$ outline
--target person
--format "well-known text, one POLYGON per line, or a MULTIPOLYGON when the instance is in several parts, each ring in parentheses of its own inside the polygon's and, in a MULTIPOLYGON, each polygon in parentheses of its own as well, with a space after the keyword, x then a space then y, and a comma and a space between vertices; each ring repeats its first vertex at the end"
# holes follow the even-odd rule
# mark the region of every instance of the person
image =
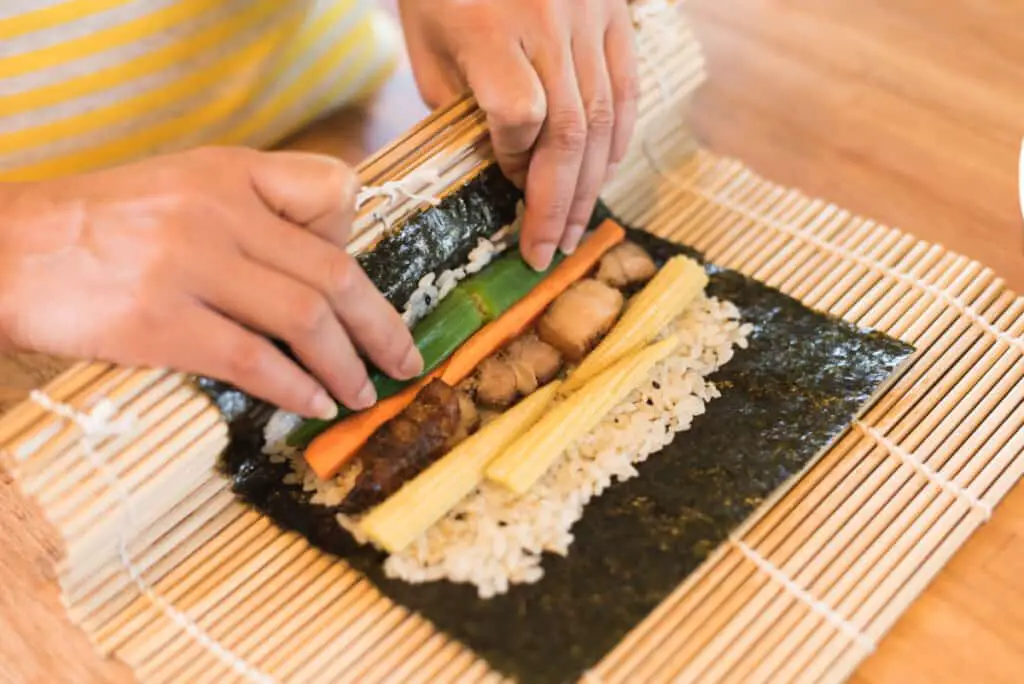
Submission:
MULTIPOLYGON (((399 316, 345 251, 358 184, 352 170, 333 158, 291 151, 263 151, 327 111, 370 94, 386 79, 396 59, 397 31, 384 11, 357 0, 28 0, 0 5, 0 351, 30 350, 58 356, 177 370, 216 378, 302 416, 332 418, 339 402, 357 411, 377 401, 363 358, 402 380, 422 372, 422 360, 399 316), (267 338, 284 340, 303 366, 290 361, 267 338)), ((437 107, 469 89, 486 115, 502 172, 525 190, 526 208, 520 241, 525 260, 540 270, 549 264, 556 249, 574 250, 601 186, 624 156, 636 117, 637 72, 628 0, 398 0, 401 26, 416 83, 427 105, 437 107)))

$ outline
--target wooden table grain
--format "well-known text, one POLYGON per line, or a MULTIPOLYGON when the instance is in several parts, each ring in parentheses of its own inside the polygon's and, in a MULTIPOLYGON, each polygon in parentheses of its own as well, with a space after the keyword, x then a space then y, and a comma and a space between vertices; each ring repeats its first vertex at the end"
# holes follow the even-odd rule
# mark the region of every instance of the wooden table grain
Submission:
MULTIPOLYGON (((697 132, 709 148, 740 159, 765 176, 964 254, 992 267, 1013 288, 1024 294, 1024 226, 1017 200, 1017 161, 1024 130, 1024 4, 1007 0, 966 0, 938 3, 931 0, 688 0, 687 5, 708 56, 710 79, 697 97, 692 119, 697 132)), ((1024 667, 1024 491, 1018 487, 943 571, 854 676, 856 684, 906 682, 1018 682, 1024 667)), ((132 680, 124 666, 97 658, 83 635, 64 618, 54 582, 53 560, 57 551, 51 532, 0 470, 0 683, 125 682, 132 680)), ((402 68, 372 107, 332 115, 287 143, 288 147, 327 151, 354 163, 424 116, 407 68, 402 68)), ((21 396, 36 383, 37 360, 0 364, 0 406, 21 396)))

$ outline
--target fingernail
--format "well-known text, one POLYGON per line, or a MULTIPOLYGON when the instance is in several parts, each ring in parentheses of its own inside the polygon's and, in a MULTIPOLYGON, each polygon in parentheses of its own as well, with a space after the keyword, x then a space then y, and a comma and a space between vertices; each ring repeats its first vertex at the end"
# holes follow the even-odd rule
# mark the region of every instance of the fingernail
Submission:
POLYGON ((577 248, 584 231, 584 226, 580 225, 572 225, 567 228, 561 244, 561 251, 566 254, 572 254, 577 248))
POLYGON ((334 419, 338 413, 338 408, 337 404, 324 390, 320 390, 315 396, 313 400, 313 412, 315 416, 323 420, 329 421, 334 419))
POLYGON ((532 250, 532 265, 535 270, 542 271, 548 268, 553 258, 556 247, 555 243, 547 242, 543 242, 535 245, 532 250))
POLYGON ((399 366, 399 372, 406 378, 411 378, 421 373, 423 369, 423 362, 422 355, 416 347, 411 346, 399 366))
POLYGON ((359 392, 356 399, 357 406, 353 408, 360 409, 368 408, 376 402, 377 394, 375 389, 371 381, 367 380, 359 392))

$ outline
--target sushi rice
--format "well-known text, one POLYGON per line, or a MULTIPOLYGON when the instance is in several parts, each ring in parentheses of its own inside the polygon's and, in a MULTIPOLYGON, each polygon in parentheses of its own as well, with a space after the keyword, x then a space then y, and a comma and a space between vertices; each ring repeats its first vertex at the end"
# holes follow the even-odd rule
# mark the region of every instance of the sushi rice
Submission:
MULTIPOLYGON (((590 433, 569 447, 536 485, 526 495, 518 496, 486 481, 402 552, 388 556, 383 567, 389 577, 412 583, 442 581, 473 584, 482 599, 507 592, 511 585, 536 582, 543 577, 542 553, 567 555, 573 541, 572 526, 581 518, 585 505, 614 483, 638 476, 637 466, 671 442, 677 433, 684 432, 720 392, 707 378, 731 359, 737 347, 745 349, 751 326, 742 322, 735 305, 702 294, 663 333, 677 333, 682 341, 676 352, 656 366, 645 383, 613 409, 590 433)), ((283 482, 312 492, 311 503, 330 507, 340 504, 352 485, 352 470, 328 481, 321 481, 306 464, 300 453, 284 445, 284 438, 299 420, 288 414, 278 414, 267 424, 265 451, 274 462, 291 464, 283 482)), ((338 515, 338 523, 363 543, 354 522, 338 515)), ((479 248, 478 258, 485 258, 488 250, 479 248)))

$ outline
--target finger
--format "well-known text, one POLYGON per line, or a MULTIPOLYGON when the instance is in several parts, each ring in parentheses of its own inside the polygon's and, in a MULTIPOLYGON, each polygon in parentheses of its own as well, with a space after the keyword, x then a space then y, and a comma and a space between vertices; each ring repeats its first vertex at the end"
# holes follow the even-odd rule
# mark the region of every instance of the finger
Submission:
POLYGON ((496 159, 504 175, 520 188, 524 188, 532 150, 542 129, 546 113, 546 101, 543 86, 534 68, 518 43, 502 43, 498 45, 481 46, 464 54, 463 65, 470 86, 481 110, 485 112, 496 159))
POLYGON ((521 241, 524 258, 535 268, 541 270, 548 267, 564 233, 570 208, 574 198, 586 146, 587 130, 582 101, 569 47, 570 41, 550 39, 534 59, 539 77, 547 95, 547 116, 530 162, 526 188, 526 204, 521 241))
POLYGON ((574 199, 569 212, 566 230, 560 245, 562 252, 570 253, 575 250, 592 214, 602 185, 607 176, 614 118, 611 83, 604 51, 604 25, 589 19, 578 25, 573 42, 574 61, 587 123, 587 139, 574 199))
POLYGON ((302 152, 283 151, 262 153, 255 156, 250 172, 254 189, 261 200, 270 210, 289 221, 304 227, 341 248, 347 244, 355 210, 355 198, 358 191, 358 178, 352 169, 334 157, 302 152))
POLYGON ((209 306, 250 328, 285 342, 303 364, 318 378, 337 399, 354 411, 370 407, 377 399, 364 365, 326 299, 317 291, 279 273, 239 256, 222 263, 216 272, 204 268, 204 273, 216 273, 214 277, 197 274, 196 294, 209 306))
POLYGON ((410 49, 410 57, 414 79, 421 97, 430 108, 436 109, 454 102, 465 93, 467 87, 460 76, 460 72, 453 61, 445 55, 432 51, 425 51, 416 56, 410 49))
POLYGON ((611 83, 615 122, 612 137, 610 159, 613 167, 610 171, 614 174, 614 166, 621 162, 627 152, 636 125, 639 93, 639 78, 633 26, 627 5, 623 3, 616 3, 605 38, 605 48, 611 83))
POLYGON ((251 227, 239 241, 244 252, 254 260, 317 291, 321 294, 358 348, 363 351, 379 369, 397 379, 406 379, 416 376, 422 371, 423 361, 410 332, 399 314, 368 278, 354 257, 319 238, 274 217, 267 217, 251 227))
POLYGON ((337 414, 337 404, 320 384, 266 340, 211 310, 196 304, 183 309, 176 322, 177 338, 170 341, 160 360, 167 359, 169 365, 183 372, 198 374, 229 383, 247 393, 282 409, 305 417, 332 420, 337 414))
POLYGON ((420 96, 428 106, 435 109, 454 101, 465 92, 466 87, 456 66, 441 41, 437 40, 432 31, 421 24, 417 18, 419 14, 414 10, 410 13, 403 3, 399 3, 400 15, 409 62, 420 96))

